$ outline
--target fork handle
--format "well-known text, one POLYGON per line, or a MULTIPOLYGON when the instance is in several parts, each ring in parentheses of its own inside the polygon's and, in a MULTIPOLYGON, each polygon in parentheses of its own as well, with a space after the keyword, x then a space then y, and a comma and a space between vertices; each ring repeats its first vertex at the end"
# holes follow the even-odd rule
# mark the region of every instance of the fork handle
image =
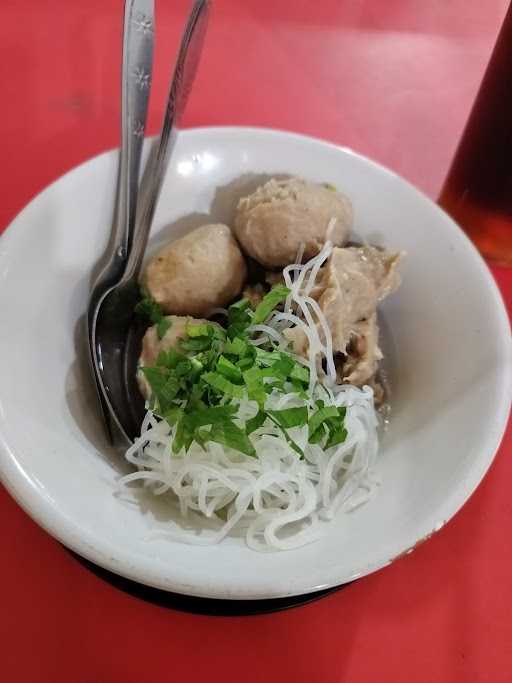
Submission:
POLYGON ((148 159, 141 184, 140 199, 137 208, 135 228, 123 281, 138 277, 140 270, 155 210, 171 154, 175 143, 176 129, 185 108, 196 73, 206 30, 210 4, 209 0, 195 0, 181 42, 166 107, 162 129, 157 147, 148 159))

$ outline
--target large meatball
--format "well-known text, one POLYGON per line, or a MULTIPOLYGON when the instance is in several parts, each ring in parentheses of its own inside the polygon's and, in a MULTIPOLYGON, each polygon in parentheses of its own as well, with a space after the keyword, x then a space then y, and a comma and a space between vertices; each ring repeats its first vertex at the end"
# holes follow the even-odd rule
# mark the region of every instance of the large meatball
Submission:
POLYGON ((152 296, 161 306, 166 313, 182 315, 207 316, 217 307, 223 307, 240 294, 247 275, 246 265, 242 254, 229 228, 221 224, 213 224, 200 227, 161 249, 150 261, 144 275, 144 283, 152 296))
POLYGON ((262 265, 271 268, 282 267, 294 262, 300 246, 304 244, 304 258, 309 259, 318 253, 326 240, 327 227, 333 217, 336 221, 329 236, 334 245, 341 246, 347 241, 352 222, 352 209, 349 199, 333 189, 297 178, 285 180, 271 180, 259 188, 252 194, 239 201, 235 218, 235 233, 244 250, 262 265))

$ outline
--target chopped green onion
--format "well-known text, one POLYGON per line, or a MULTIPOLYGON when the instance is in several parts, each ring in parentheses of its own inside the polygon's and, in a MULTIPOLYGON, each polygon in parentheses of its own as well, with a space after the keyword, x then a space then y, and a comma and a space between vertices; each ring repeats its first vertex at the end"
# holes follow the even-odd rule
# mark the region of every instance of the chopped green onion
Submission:
POLYGON ((165 413, 170 408, 180 389, 179 382, 175 376, 169 374, 165 368, 155 367, 143 367, 142 371, 151 387, 152 395, 156 400, 158 404, 158 408, 161 413, 165 413))
MULTIPOLYGON (((307 426, 309 442, 331 448, 343 442, 348 435, 344 425, 345 409, 327 406, 319 399, 311 416, 306 405, 279 410, 265 410, 265 404, 271 392, 293 393, 305 399, 310 378, 309 370, 292 355, 266 344, 263 349, 252 344, 247 329, 250 325, 263 323, 280 303, 286 299, 290 290, 282 285, 276 285, 263 299, 253 312, 248 300, 242 299, 228 308, 227 330, 213 322, 189 322, 186 326, 186 338, 178 340, 177 347, 159 353, 154 366, 140 368, 151 389, 150 406, 174 428, 173 453, 186 452, 194 441, 204 449, 209 440, 249 455, 255 455, 255 448, 248 436, 270 422, 278 428, 291 448, 302 457, 303 452, 290 436, 287 430, 307 426), (258 413, 244 424, 238 416, 238 401, 246 398, 258 404, 258 413)), ((146 291, 137 309, 155 324, 158 337, 162 339, 170 328, 173 319, 164 315, 158 305, 146 291)))
POLYGON ((186 356, 173 348, 170 348, 166 351, 161 351, 157 358, 156 365, 159 366, 164 367, 170 370, 174 369, 177 365, 181 361, 185 360, 186 356))
POLYGON ((325 449, 329 448, 344 442, 347 436, 346 428, 342 427, 337 429, 331 430, 329 436, 325 445, 325 449))
POLYGON ((216 368, 218 372, 225 376, 228 380, 235 382, 239 382, 242 378, 242 373, 239 367, 238 367, 230 361, 222 354, 218 359, 216 368))
POLYGON ((311 444, 318 444, 322 441, 326 434, 326 428, 324 424, 323 424, 318 428, 317 428, 315 432, 311 434, 311 435, 307 441, 311 444))
POLYGON ((209 435, 209 440, 231 448, 250 456, 255 456, 256 452, 254 447, 245 431, 237 426, 231 421, 225 421, 218 424, 214 424, 209 435))
POLYGON ((290 378, 292 381, 295 380, 308 384, 309 382, 309 369, 303 366, 296 362, 290 374, 290 378))
POLYGON ((220 341, 225 342, 226 338, 226 330, 222 327, 221 326, 216 324, 212 324, 211 326, 213 338, 220 341))
POLYGON ((263 382, 263 370, 253 367, 243 373, 243 376, 247 389, 248 396, 251 400, 255 400, 262 409, 266 399, 266 394, 263 382))
POLYGON ((172 320, 168 317, 163 317, 157 322, 156 327, 157 331, 157 335, 160 340, 164 337, 172 325, 172 320))
POLYGON ((228 314, 234 311, 245 311, 249 309, 250 307, 250 302, 249 300, 244 298, 230 305, 228 310, 228 314))
POLYGON ((308 413, 307 409, 304 405, 303 407, 290 408, 281 410, 272 410, 268 411, 268 415, 275 419, 279 424, 281 426, 286 429, 292 427, 305 426, 308 422, 308 413))
POLYGON ((196 429, 194 432, 194 439, 205 452, 206 450, 206 444, 209 439, 210 441, 210 431, 206 429, 196 429))
POLYGON ((215 389, 228 396, 233 398, 242 399, 244 395, 244 389, 241 385, 236 385, 231 382, 222 375, 217 372, 209 372, 202 375, 202 379, 209 385, 215 389))
POLYGON ((177 406, 172 406, 174 407, 168 409, 163 415, 164 419, 168 422, 168 424, 172 426, 178 422, 182 418, 184 413, 183 409, 177 406))
POLYGON ((281 353, 277 351, 266 351, 256 346, 256 359, 261 365, 270 366, 281 358, 281 353))
POLYGON ((209 407, 197 410, 187 416, 187 418, 192 426, 196 428, 199 427, 216 424, 222 422, 235 416, 238 410, 236 406, 229 405, 209 407))
POLYGON ((199 336, 201 337, 196 337, 185 339, 180 340, 180 347, 182 350, 190 352, 207 350, 211 345, 211 339, 207 336, 199 336))
POLYGON ((194 430, 187 419, 185 414, 177 423, 177 427, 173 444, 173 452, 177 454, 184 448, 185 452, 189 449, 194 439, 194 430))
POLYGON ((252 324, 261 324, 268 318, 270 314, 276 307, 280 303, 285 300, 290 293, 290 289, 282 285, 277 285, 266 294, 260 304, 256 307, 252 321, 252 324))
POLYGON ((213 327, 211 324, 193 323, 188 323, 186 326, 186 332, 189 337, 209 337, 213 336, 213 327))
POLYGON ((245 356, 248 350, 248 345, 241 337, 236 337, 225 344, 224 351, 227 354, 235 355, 240 357, 245 356))
POLYGON ((309 440, 313 437, 316 431, 330 418, 339 417, 338 408, 334 406, 329 406, 327 407, 322 407, 313 414, 309 420, 308 428, 309 434, 309 440))
POLYGON ((167 380, 168 374, 164 368, 158 367, 150 367, 142 366, 141 371, 151 387, 152 393, 156 394, 160 392, 167 380))
POLYGON ((293 369, 295 364, 294 360, 284 354, 279 354, 281 355, 280 359, 273 364, 270 369, 275 373, 275 376, 283 379, 287 379, 293 369))
POLYGON ((286 430, 273 416, 271 412, 267 413, 269 418, 279 429, 283 435, 289 446, 302 457, 305 456, 301 448, 294 442, 288 434, 286 430))
POLYGON ((291 382, 292 387, 294 391, 300 398, 307 399, 308 395, 304 388, 304 385, 300 382, 296 380, 292 379, 291 382))
POLYGON ((239 368, 243 371, 252 367, 253 366, 254 360, 250 357, 244 357, 239 360, 236 364, 238 368, 239 368))
POLYGON ((149 291, 142 286, 140 290, 142 298, 135 307, 135 312, 139 315, 147 319, 154 324, 158 324, 164 316, 161 306, 154 300, 149 291))
POLYGON ((196 374, 200 374, 204 367, 203 363, 197 357, 194 357, 190 358, 191 367, 192 371, 196 373, 196 374))
POLYGON ((156 366, 159 367, 165 367, 166 365, 167 359, 167 355, 166 351, 163 350, 159 352, 159 353, 156 360, 156 366))
POLYGON ((235 338, 245 334, 245 331, 250 324, 252 313, 250 310, 250 305, 248 301, 244 299, 228 308, 228 320, 227 335, 229 339, 233 341, 235 338))
POLYGON ((175 399, 180 389, 180 385, 178 381, 175 377, 171 375, 167 380, 161 390, 157 396, 162 411, 166 410, 168 406, 172 405, 173 400, 175 399))
POLYGON ((260 409, 254 418, 249 419, 246 423, 246 433, 249 435, 263 425, 267 417, 266 413, 260 409))
POLYGON ((192 370, 192 364, 189 359, 185 358, 185 359, 179 361, 174 369, 174 375, 177 377, 182 377, 188 375, 192 370))

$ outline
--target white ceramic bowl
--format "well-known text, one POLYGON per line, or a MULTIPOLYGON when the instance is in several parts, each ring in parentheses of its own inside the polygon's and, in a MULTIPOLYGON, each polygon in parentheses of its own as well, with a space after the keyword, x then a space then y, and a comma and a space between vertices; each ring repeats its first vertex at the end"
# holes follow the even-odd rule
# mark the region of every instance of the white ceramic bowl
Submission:
POLYGON ((108 569, 141 582, 180 593, 217 598, 265 598, 301 594, 340 584, 384 566, 438 529, 465 503, 490 465, 504 429, 511 395, 511 342, 507 318, 499 293, 483 261, 458 227, 437 206, 397 175, 348 150, 314 139, 276 131, 241 128, 205 128, 180 133, 155 220, 154 231, 157 241, 198 225, 208 217, 228 222, 235 195, 260 179, 262 174, 291 173, 335 184, 353 199, 356 233, 372 242, 407 251, 401 289, 381 306, 394 389, 391 427, 383 439, 378 471, 383 483, 369 505, 335 518, 325 539, 295 551, 261 554, 248 550, 240 539, 228 539, 217 547, 193 547, 163 539, 147 541, 148 531, 165 526, 168 513, 162 501, 127 502, 114 495, 116 478, 126 469, 105 444, 83 354, 79 324, 87 304, 91 270, 106 244, 112 211, 117 153, 107 152, 65 175, 31 202, 16 219, 0 242, 0 467, 4 483, 19 503, 41 526, 73 550, 108 569))

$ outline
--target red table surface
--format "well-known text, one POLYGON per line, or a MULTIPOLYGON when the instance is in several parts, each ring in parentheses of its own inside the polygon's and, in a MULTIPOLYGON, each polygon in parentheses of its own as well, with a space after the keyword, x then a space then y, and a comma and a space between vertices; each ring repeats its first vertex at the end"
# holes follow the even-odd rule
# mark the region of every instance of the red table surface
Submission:
MULTIPOLYGON (((201 617, 155 606, 119 591, 89 572, 23 513, 4 490, 0 490, 3 554, 0 564, 0 681, 58 681, 124 683, 166 680, 338 682, 342 681, 507 682, 512 681, 512 495, 512 436, 509 428, 493 466, 476 493, 447 527, 411 555, 321 601, 288 612, 256 617, 201 617)), ((200 69, 184 125, 246 124, 276 127, 320 136, 351 147, 393 168, 436 198, 507 8, 504 0, 216 0, 200 69)), ((2 0, 0 42, 2 156, 0 226, 4 227, 35 194, 74 165, 118 144, 121 0, 2 0)), ((186 1, 158 1, 157 55, 150 132, 158 130, 173 57, 188 6, 186 1)), ((493 268, 510 312, 512 305, 512 270, 493 268)))

